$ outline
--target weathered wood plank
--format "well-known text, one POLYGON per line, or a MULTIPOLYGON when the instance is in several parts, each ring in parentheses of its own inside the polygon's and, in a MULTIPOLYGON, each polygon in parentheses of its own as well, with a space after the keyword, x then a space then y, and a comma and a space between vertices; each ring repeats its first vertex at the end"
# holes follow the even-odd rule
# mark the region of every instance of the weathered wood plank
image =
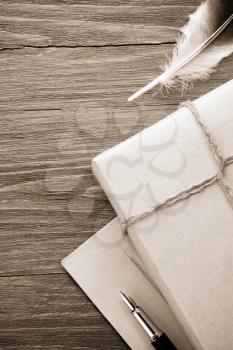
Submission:
POLYGON ((57 274, 52 276, 38 276, 28 277, 6 278, 1 278, 0 297, 0 348, 17 350, 32 349, 75 349, 79 350, 90 349, 126 349, 128 348, 120 337, 116 334, 112 328, 73 281, 66 275, 61 275, 57 274))
POLYGON ((60 260, 97 231, 113 217, 114 213, 102 191, 97 184, 91 172, 91 159, 97 154, 152 124, 175 109, 174 105, 158 107, 130 105, 123 107, 115 108, 109 107, 103 108, 91 107, 77 110, 53 111, 2 112, 0 123, 0 145, 1 149, 0 166, 0 241, 0 276, 61 272, 60 260))
MULTIPOLYGON (((171 53, 172 45, 152 46, 115 47, 107 48, 78 48, 72 49, 68 48, 52 49, 27 49, 10 51, 5 51, 0 54, 0 110, 61 109, 78 109, 87 106, 106 106, 114 108, 128 105, 127 98, 130 94, 161 72, 160 65, 166 54, 171 53)), ((223 62, 218 69, 216 74, 206 82, 198 83, 196 88, 188 90, 191 96, 197 97, 229 79, 227 68, 232 64, 232 56, 223 62)), ((178 104, 182 99, 180 92, 174 92, 168 96, 159 96, 152 97, 153 92, 147 94, 135 103, 136 105, 145 104, 149 105, 178 104)))
POLYGON ((26 46, 76 46, 120 44, 151 43, 172 42, 177 34, 177 29, 184 24, 188 16, 200 2, 199 0, 193 0, 188 2, 176 1, 148 1, 144 2, 136 1, 77 1, 25 1, 5 1, 1 3, 0 26, 0 48, 10 48, 26 46))

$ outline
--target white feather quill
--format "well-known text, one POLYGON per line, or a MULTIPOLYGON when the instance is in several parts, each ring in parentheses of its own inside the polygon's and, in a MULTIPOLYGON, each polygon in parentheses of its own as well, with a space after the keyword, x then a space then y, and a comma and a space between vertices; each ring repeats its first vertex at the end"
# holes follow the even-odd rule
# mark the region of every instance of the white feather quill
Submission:
POLYGON ((233 51, 233 0, 207 0, 199 6, 194 14, 190 15, 189 22, 181 29, 182 35, 179 37, 171 59, 164 67, 164 72, 144 87, 128 98, 129 102, 135 99, 159 84, 168 88, 181 84, 183 88, 187 87, 192 81, 199 79, 207 79, 222 59, 230 55, 233 51))

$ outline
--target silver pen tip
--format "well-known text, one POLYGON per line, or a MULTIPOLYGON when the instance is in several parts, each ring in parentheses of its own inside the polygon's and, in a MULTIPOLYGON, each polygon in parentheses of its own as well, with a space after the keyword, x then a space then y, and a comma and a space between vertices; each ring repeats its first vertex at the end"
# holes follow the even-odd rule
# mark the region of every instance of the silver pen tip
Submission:
POLYGON ((121 292, 121 296, 123 300, 131 311, 131 312, 136 311, 134 310, 138 307, 137 304, 133 301, 134 300, 125 294, 125 293, 121 292))

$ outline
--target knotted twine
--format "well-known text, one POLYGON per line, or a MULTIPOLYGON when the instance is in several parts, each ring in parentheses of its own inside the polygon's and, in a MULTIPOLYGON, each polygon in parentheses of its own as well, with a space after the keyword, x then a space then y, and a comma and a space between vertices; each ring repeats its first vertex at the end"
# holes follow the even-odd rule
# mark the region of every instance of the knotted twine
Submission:
POLYGON ((125 220, 122 225, 123 232, 127 232, 127 230, 131 225, 135 224, 148 217, 152 215, 159 210, 164 208, 168 208, 175 204, 192 196, 193 195, 201 192, 216 182, 218 182, 227 200, 233 209, 233 192, 226 180, 224 178, 224 171, 225 167, 233 162, 233 156, 225 159, 223 157, 216 141, 212 134, 210 132, 207 126, 203 121, 194 103, 190 101, 183 102, 181 105, 189 109, 189 110, 197 122, 203 133, 214 160, 216 164, 217 171, 215 175, 200 183, 180 192, 180 193, 174 196, 170 197, 164 201, 138 215, 132 216, 125 220))

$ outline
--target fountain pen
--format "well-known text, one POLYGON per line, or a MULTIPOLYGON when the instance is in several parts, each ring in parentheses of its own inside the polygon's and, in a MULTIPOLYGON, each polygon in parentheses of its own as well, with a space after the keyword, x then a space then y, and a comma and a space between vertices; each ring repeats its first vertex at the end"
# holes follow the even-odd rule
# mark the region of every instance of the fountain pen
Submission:
POLYGON ((144 330, 149 337, 153 346, 156 350, 177 350, 176 348, 170 340, 166 335, 166 334, 161 331, 156 327, 154 326, 152 322, 142 309, 135 303, 133 299, 121 292, 121 296, 135 318, 144 330))

